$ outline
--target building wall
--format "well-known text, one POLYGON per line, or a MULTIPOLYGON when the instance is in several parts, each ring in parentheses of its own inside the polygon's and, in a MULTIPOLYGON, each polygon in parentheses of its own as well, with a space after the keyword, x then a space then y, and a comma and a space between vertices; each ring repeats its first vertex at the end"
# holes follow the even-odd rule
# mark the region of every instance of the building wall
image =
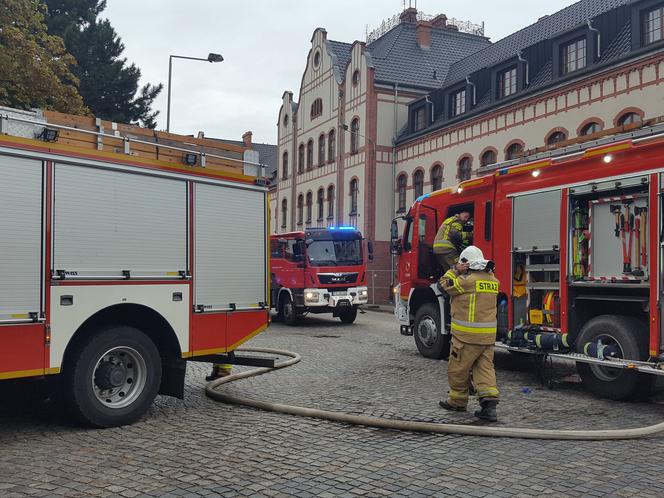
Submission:
MULTIPOLYGON (((481 155, 489 148, 495 148, 499 162, 505 160, 505 152, 508 146, 515 141, 523 142, 526 150, 544 146, 547 138, 553 131, 564 131, 569 139, 577 138, 583 125, 591 120, 601 123, 605 129, 617 126, 617 119, 627 111, 638 112, 645 119, 664 116, 663 88, 664 84, 664 57, 660 54, 629 63, 552 90, 544 94, 515 103, 506 108, 493 110, 462 124, 439 130, 419 139, 400 145, 397 154, 397 175, 404 171, 408 176, 408 203, 412 203, 412 174, 418 167, 425 170, 425 193, 431 190, 428 173, 436 162, 444 165, 444 187, 458 183, 457 164, 464 155, 471 155, 474 173, 479 168, 481 155)), ((397 190, 394 184, 393 189, 396 195, 397 190)))

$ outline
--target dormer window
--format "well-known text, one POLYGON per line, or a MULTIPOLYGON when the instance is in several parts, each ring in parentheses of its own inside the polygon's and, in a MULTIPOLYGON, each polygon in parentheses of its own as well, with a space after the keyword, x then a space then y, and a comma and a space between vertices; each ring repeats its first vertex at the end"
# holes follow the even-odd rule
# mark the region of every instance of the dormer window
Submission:
POLYGON ((452 110, 453 116, 458 116, 466 112, 466 90, 465 88, 459 91, 458 91, 452 95, 452 110))
POLYGON ((581 69, 585 68, 587 64, 587 48, 586 37, 584 36, 561 46, 561 66, 562 74, 565 75, 581 69))
POLYGON ((643 44, 646 45, 660 41, 664 39, 664 6, 660 5, 660 6, 647 10, 643 14, 643 44))
POLYGON ((509 97, 517 92, 517 67, 513 66, 499 73, 499 97, 502 98, 509 97))
POLYGON ((413 131, 418 131, 424 129, 426 126, 426 111, 425 107, 420 107, 413 112, 413 131))

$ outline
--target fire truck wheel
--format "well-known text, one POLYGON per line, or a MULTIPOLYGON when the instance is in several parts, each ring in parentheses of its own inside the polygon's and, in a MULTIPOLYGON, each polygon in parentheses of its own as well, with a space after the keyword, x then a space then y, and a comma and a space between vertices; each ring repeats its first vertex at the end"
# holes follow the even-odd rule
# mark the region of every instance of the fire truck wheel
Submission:
MULTIPOLYGON (((575 348, 577 352, 583 352, 584 344, 601 340, 603 344, 616 346, 622 353, 624 359, 643 360, 648 358, 648 331, 646 326, 635 318, 615 315, 603 315, 595 318, 584 325, 575 342, 575 348)), ((602 367, 597 365, 582 363, 577 363, 577 369, 586 388, 597 396, 614 400, 622 400, 630 398, 648 391, 651 384, 651 376, 623 369, 602 367)))
POLYGON ((342 323, 351 324, 354 322, 357 316, 357 312, 358 312, 357 308, 353 307, 342 312, 339 316, 340 319, 342 323))
POLYGON ((295 326, 298 321, 298 316, 294 304, 289 296, 285 296, 280 300, 279 307, 279 315, 282 322, 290 326, 295 326))
POLYGON ((148 410, 155 398, 161 381, 161 357, 153 341, 140 330, 127 326, 115 326, 97 332, 89 337, 72 352, 64 369, 62 398, 71 414, 83 423, 101 428, 127 425, 137 420, 148 410))
POLYGON ((438 306, 432 303, 425 303, 417 310, 413 327, 413 333, 417 347, 421 355, 428 358, 441 359, 445 357, 446 341, 440 330, 440 312, 438 306))

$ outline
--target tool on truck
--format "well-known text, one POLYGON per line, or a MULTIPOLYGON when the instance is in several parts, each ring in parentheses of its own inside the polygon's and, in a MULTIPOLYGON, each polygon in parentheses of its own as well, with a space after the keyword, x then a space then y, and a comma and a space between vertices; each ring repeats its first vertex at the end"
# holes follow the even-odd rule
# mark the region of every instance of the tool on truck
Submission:
MULTIPOLYGON (((313 228, 303 231, 272 235, 270 239, 271 247, 271 258, 270 262, 272 307, 277 310, 280 319, 290 325, 296 324, 299 318, 307 313, 330 313, 345 323, 353 323, 356 318, 359 307, 368 302, 367 271, 362 233, 355 227, 341 227, 313 228)), ((373 260, 373 249, 371 241, 367 241, 366 246, 367 260, 373 260)))
POLYGON ((0 272, 6 279, 0 290, 0 379, 44 378, 73 415, 83 422, 100 428, 132 423, 147 410, 158 393, 183 398, 186 360, 262 364, 233 354, 238 346, 267 327, 269 323, 267 195, 262 179, 242 173, 259 165, 244 162, 244 148, 82 117, 45 112, 23 112, 0 107, 0 272))
POLYGON ((496 303, 500 342, 496 346, 513 351, 574 360, 584 384, 597 395, 620 400, 648 389, 654 374, 664 375, 664 338, 662 316, 662 251, 664 175, 664 125, 652 123, 628 134, 617 129, 596 140, 550 151, 537 152, 496 166, 481 177, 419 197, 402 220, 404 224, 401 238, 395 218, 392 229, 392 252, 398 256, 398 283, 395 288, 395 314, 401 324, 401 334, 412 335, 422 356, 445 359, 449 353, 449 301, 436 287, 442 271, 433 253, 434 236, 441 223, 453 213, 468 210, 474 221, 474 243, 496 264, 496 275, 502 284, 496 303))

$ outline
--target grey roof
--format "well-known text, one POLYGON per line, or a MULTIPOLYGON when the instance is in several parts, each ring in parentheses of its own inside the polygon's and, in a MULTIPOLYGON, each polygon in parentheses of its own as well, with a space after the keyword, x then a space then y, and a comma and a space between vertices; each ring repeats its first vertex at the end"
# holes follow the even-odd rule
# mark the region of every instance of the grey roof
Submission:
POLYGON ((582 25, 592 19, 613 9, 633 3, 636 0, 582 0, 574 4, 541 19, 535 23, 502 39, 464 59, 457 62, 451 66, 445 82, 445 86, 453 84, 463 80, 469 75, 481 69, 493 66, 517 55, 519 51, 582 25))
MULTIPOLYGON (((416 88, 433 89, 440 87, 446 76, 451 64, 491 44, 487 38, 455 31, 449 29, 431 28, 431 47, 425 50, 418 45, 415 25, 402 22, 366 47, 375 70, 375 78, 376 82, 395 83, 416 88)), ((344 71, 350 59, 352 45, 330 40, 328 45, 335 55, 342 71, 344 71)))
POLYGON ((600 62, 606 62, 618 59, 630 53, 632 44, 632 34, 631 23, 629 20, 623 27, 611 43, 601 55, 601 59, 600 62))
POLYGON ((352 48, 352 44, 348 43, 331 40, 328 40, 328 45, 330 49, 336 57, 337 60, 336 63, 343 72, 350 61, 351 57, 352 48))

